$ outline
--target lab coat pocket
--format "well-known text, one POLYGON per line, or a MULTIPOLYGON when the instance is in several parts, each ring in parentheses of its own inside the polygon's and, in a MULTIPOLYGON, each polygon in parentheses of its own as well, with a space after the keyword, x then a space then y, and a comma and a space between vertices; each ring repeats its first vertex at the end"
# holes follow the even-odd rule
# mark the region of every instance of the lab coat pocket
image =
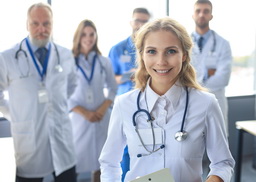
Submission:
POLYGON ((163 143, 162 132, 161 128, 154 128, 153 130, 151 129, 138 129, 138 131, 140 134, 140 138, 141 138, 139 146, 140 145, 146 145, 144 146, 151 145, 158 145, 163 143))
POLYGON ((154 128, 154 131, 151 130, 153 129, 139 129, 136 137, 135 137, 133 141, 134 141, 132 145, 131 143, 132 149, 128 152, 131 153, 131 156, 143 156, 147 155, 152 152, 151 156, 158 157, 160 156, 161 152, 159 149, 162 144, 163 146, 163 134, 161 129, 159 128, 154 128), (152 132, 154 132, 154 136, 153 134, 152 132), (157 151, 159 152, 156 152, 157 151))
POLYGON ((217 55, 214 54, 212 55, 207 56, 206 60, 205 61, 205 65, 207 69, 216 69, 218 62, 218 60, 217 55))
POLYGON ((16 122, 12 123, 12 136, 14 140, 14 144, 15 152, 21 154, 33 153, 34 152, 36 147, 35 144, 35 135, 33 126, 32 121, 26 121, 24 122, 16 122))
POLYGON ((14 118, 13 118, 15 121, 14 125, 15 125, 17 120, 19 122, 22 121, 27 121, 27 117, 31 116, 31 108, 35 108, 37 103, 38 91, 38 82, 37 78, 31 76, 24 78, 13 78, 9 86, 9 103, 12 109, 13 115, 14 113, 14 118), (17 94, 17 90, 19 90, 18 92, 17 94))

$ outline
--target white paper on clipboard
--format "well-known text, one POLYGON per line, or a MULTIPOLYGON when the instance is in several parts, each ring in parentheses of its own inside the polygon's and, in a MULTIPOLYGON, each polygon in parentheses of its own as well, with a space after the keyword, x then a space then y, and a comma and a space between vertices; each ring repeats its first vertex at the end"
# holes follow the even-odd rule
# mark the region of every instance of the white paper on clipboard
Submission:
POLYGON ((168 168, 165 168, 160 170, 149 174, 138 178, 131 181, 129 182, 175 182, 168 168))
POLYGON ((122 74, 121 81, 123 83, 129 81, 131 81, 131 78, 134 73, 134 72, 129 71, 131 72, 126 72, 122 74))

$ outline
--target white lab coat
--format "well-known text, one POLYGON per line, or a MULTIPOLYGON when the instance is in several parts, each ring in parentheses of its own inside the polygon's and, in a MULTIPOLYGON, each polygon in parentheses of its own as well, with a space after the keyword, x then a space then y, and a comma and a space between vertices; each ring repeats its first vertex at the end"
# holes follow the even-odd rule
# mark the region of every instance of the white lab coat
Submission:
MULTIPOLYGON (((70 115, 73 131, 74 141, 75 145, 75 149, 77 160, 76 171, 79 173, 83 172, 87 172, 97 170, 100 168, 98 160, 101 151, 106 139, 111 109, 108 109, 105 114, 102 120, 93 123, 87 120, 76 112, 71 112, 70 115)), ((106 99, 114 101, 115 95, 116 97, 117 86, 112 68, 111 62, 108 58, 98 55, 96 61, 94 72, 90 85, 87 80, 86 80, 80 69, 77 69, 78 82, 74 93, 69 100, 69 110, 77 106, 81 106, 88 110, 95 111, 106 99), (107 91, 107 96, 104 95, 104 87, 107 91), (91 99, 88 99, 87 94, 91 95, 91 99)), ((89 78, 91 73, 92 69, 93 56, 94 57, 96 53, 95 51, 89 53, 87 61, 82 53, 78 58, 78 62, 79 66, 83 69, 89 78)))
MULTIPOLYGON (((45 81, 45 86, 48 96, 48 102, 43 103, 39 103, 38 93, 41 83, 41 78, 38 73, 26 45, 24 40, 22 44, 22 48, 26 53, 29 59, 26 59, 24 54, 20 53, 16 61, 15 54, 21 44, 17 44, 14 48, 2 52, 0 56, 0 92, 7 90, 9 94, 9 101, 8 106, 2 96, 0 102, 2 108, 8 108, 11 116, 11 131, 14 142, 15 153, 17 169, 17 175, 23 177, 33 178, 46 176, 54 171, 58 175, 64 171, 74 166, 75 162, 71 125, 68 114, 67 99, 73 92, 75 88, 76 82, 75 66, 73 57, 71 51, 56 44, 60 59, 60 63, 64 71, 60 73, 54 68, 58 62, 55 46, 51 43, 51 51, 45 81)), ((37 61, 41 69, 39 61, 37 61)))
MULTIPOLYGON (((138 158, 137 154, 149 154, 142 146, 133 124, 133 115, 137 110, 137 99, 139 91, 137 89, 122 95, 118 96, 114 104, 109 126, 108 136, 99 159, 101 166, 101 182, 121 182, 121 173, 120 160, 121 162, 124 147, 128 145, 130 160, 130 171, 128 171, 125 178, 125 182, 127 182, 139 176, 143 176, 164 168, 169 168, 175 182, 197 182, 202 181, 202 159, 206 150, 211 162, 209 175, 218 175, 226 182, 230 181, 233 172, 234 162, 228 147, 228 143, 224 127, 224 123, 222 115, 216 99, 212 94, 193 89, 189 89, 189 101, 184 130, 188 132, 188 136, 186 140, 179 142, 175 140, 175 132, 180 131, 186 100, 186 92, 182 87, 174 85, 164 96, 158 96, 148 85, 145 91, 141 95, 139 103, 141 109, 146 109, 151 113, 155 119, 153 122, 154 130, 160 129, 162 134, 160 136, 161 142, 154 148, 157 149, 164 143, 165 147, 149 155, 138 158), (146 94, 147 102, 145 100, 145 92, 146 94)), ((147 115, 141 111, 136 120, 139 129, 150 129, 150 125, 147 121, 147 115)), ((152 145, 147 145, 148 150, 152 150, 152 145)), ((151 134, 146 137, 142 137, 144 141, 151 136, 151 134)))
POLYGON ((214 37, 212 33, 204 46, 201 53, 200 52, 195 39, 194 40, 194 46, 192 50, 192 57, 191 64, 195 67, 197 74, 198 81, 204 86, 209 89, 209 91, 215 94, 220 106, 226 122, 226 129, 228 132, 228 110, 227 99, 225 96, 225 88, 228 84, 230 79, 232 64, 232 55, 230 45, 228 41, 223 38, 214 31, 216 43, 216 46, 214 46, 214 37), (214 75, 208 78, 207 77, 207 73, 208 69, 217 69, 214 75), (212 50, 214 49, 216 50, 213 53, 212 50))

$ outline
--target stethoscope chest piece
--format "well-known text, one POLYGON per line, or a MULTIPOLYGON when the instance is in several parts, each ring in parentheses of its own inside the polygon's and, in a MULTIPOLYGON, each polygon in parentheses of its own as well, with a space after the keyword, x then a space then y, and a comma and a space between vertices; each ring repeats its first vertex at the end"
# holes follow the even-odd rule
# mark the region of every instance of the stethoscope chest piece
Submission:
POLYGON ((188 134, 186 131, 178 131, 177 133, 176 131, 175 138, 176 140, 180 142, 181 141, 183 141, 187 138, 188 134))
POLYGON ((63 67, 62 69, 61 64, 60 66, 59 64, 55 66, 55 68, 59 73, 63 71, 63 67))

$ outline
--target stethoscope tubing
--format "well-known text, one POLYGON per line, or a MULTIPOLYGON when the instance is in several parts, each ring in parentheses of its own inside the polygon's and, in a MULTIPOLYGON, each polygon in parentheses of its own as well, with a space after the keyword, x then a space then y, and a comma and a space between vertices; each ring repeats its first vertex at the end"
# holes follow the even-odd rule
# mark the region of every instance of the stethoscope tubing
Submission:
MULTIPOLYGON (((24 54, 28 65, 28 69, 27 74, 23 74, 19 66, 18 65, 21 74, 20 78, 25 78, 29 76, 30 68, 30 66, 27 53, 26 51, 22 49, 22 45, 25 40, 26 42, 26 44, 29 50, 32 57, 32 59, 37 70, 40 76, 42 81, 43 81, 44 74, 46 74, 46 69, 47 65, 44 65, 44 70, 41 74, 41 72, 38 65, 35 61, 35 58, 33 58, 33 54, 29 48, 28 43, 28 38, 26 37, 20 42, 19 49, 16 51, 15 56, 16 61, 17 59, 17 64, 19 64, 18 61, 19 54, 20 52, 24 54)), ((58 72, 62 72, 63 70, 63 69, 60 64, 60 56, 59 52, 55 43, 53 43, 54 47, 56 51, 57 59, 58 63, 55 67, 55 68, 58 72)), ((49 51, 48 56, 49 57, 50 52, 51 48, 51 46, 49 46, 49 51)), ((47 57, 47 61, 48 59, 47 57)))
MULTIPOLYGON (((28 56, 25 50, 22 49, 22 46, 23 42, 28 38, 24 38, 20 43, 19 48, 16 52, 15 55, 15 57, 18 61, 18 56, 19 52, 25 53, 24 54, 27 59, 28 57, 28 56)), ((56 51, 58 63, 59 66, 60 64, 60 56, 59 52, 55 43, 53 43, 54 47, 56 51)))
MULTIPOLYGON (((153 126, 153 121, 152 117, 148 111, 144 109, 141 109, 139 104, 141 95, 142 92, 140 91, 137 97, 137 110, 133 115, 132 121, 135 128, 135 130, 143 147, 148 153, 149 154, 138 154, 137 157, 147 156, 152 154, 152 153, 156 152, 161 149, 165 148, 165 146, 163 143, 159 148, 155 149, 155 134, 153 126), (153 143, 153 147, 151 151, 147 149, 147 148, 139 132, 139 130, 135 120, 136 120, 136 115, 140 112, 142 112, 146 114, 148 119, 147 122, 150 122, 151 132, 152 130, 153 143)), ((184 126, 187 113, 188 106, 189 100, 189 94, 188 87, 185 87, 186 95, 186 103, 184 112, 182 120, 181 129, 175 134, 175 138, 178 142, 182 141, 186 139, 188 134, 186 133, 188 132, 184 131, 184 126)))
MULTIPOLYGON (((217 41, 216 38, 216 33, 212 30, 211 30, 213 38, 213 44, 211 50, 211 54, 213 54, 215 52, 216 48, 217 41)), ((196 39, 194 35, 192 34, 193 41, 196 42, 196 39)))
POLYGON ((186 94, 186 103, 184 112, 181 126, 180 132, 183 132, 184 130, 185 119, 187 112, 187 111, 189 100, 188 88, 186 87, 185 86, 186 94))
MULTIPOLYGON (((152 118, 149 112, 150 111, 144 110, 146 109, 141 109, 139 103, 141 95, 142 92, 140 91, 137 97, 137 111, 135 111, 135 113, 133 115, 133 125, 136 126, 136 116, 139 112, 143 112, 147 115, 148 119, 148 121, 152 121, 152 118)), ((183 132, 184 130, 185 119, 186 117, 188 106, 189 100, 189 96, 188 89, 189 88, 185 87, 186 93, 186 103, 184 112, 183 116, 182 121, 180 132, 183 132)))
POLYGON ((137 98, 137 110, 133 115, 133 125, 136 126, 136 121, 135 123, 136 117, 136 116, 139 112, 143 112, 147 115, 148 119, 147 121, 152 121, 152 118, 150 114, 147 110, 143 109, 141 109, 139 104, 140 100, 140 97, 142 92, 140 91, 137 98))

